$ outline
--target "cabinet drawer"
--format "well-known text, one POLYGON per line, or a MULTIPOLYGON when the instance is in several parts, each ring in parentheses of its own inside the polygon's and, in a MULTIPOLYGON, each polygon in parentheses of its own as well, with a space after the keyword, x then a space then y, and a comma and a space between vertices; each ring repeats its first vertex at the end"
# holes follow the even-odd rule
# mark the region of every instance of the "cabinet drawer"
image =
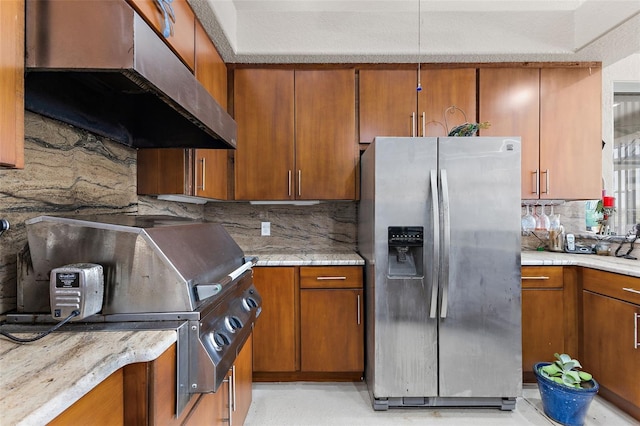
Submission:
POLYGON ((522 288, 563 288, 563 268, 560 266, 529 266, 525 267, 522 267, 522 288))
POLYGON ((356 266, 314 266, 312 267, 300 267, 300 288, 362 288, 363 276, 362 267, 356 266))
POLYGON ((640 305, 640 278, 606 272, 587 268, 583 268, 582 276, 583 288, 585 290, 605 295, 632 303, 640 305))

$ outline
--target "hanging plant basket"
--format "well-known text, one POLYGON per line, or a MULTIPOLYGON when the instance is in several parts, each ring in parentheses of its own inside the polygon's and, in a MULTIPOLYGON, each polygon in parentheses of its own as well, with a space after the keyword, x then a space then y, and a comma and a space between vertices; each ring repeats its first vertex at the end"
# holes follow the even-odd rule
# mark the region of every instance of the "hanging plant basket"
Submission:
POLYGON ((585 417, 591 402, 599 389, 599 384, 593 379, 583 385, 583 388, 573 388, 556 382, 542 375, 539 371, 540 368, 550 364, 546 362, 535 363, 533 368, 538 384, 544 412, 550 418, 566 426, 580 426, 584 425, 585 417))

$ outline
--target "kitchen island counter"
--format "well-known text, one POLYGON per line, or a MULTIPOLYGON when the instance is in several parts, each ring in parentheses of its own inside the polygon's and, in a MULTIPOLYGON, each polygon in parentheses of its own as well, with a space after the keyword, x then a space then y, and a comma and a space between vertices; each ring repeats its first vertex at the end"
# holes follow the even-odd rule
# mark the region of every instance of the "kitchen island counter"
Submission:
POLYGON ((640 277, 640 261, 610 256, 601 256, 593 254, 573 254, 537 251, 523 251, 521 255, 521 266, 577 266, 589 268, 636 277, 640 277))
MULTIPOLYGON (((176 330, 137 331, 115 331, 55 332, 37 341, 30 343, 15 343, 5 338, 0 338, 0 392, 3 396, 0 405, 2 416, 2 424, 19 425, 39 425, 48 423, 116 371, 128 364, 151 361, 157 358, 177 340, 176 330)), ((34 334, 15 333, 20 337, 29 337, 34 334)))

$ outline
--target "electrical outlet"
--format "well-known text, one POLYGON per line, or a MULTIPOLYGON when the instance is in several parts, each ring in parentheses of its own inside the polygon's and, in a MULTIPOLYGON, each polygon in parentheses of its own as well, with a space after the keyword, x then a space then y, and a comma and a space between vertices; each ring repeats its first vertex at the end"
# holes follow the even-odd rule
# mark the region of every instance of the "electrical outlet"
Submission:
POLYGON ((270 236, 270 222, 261 222, 261 236, 270 236))

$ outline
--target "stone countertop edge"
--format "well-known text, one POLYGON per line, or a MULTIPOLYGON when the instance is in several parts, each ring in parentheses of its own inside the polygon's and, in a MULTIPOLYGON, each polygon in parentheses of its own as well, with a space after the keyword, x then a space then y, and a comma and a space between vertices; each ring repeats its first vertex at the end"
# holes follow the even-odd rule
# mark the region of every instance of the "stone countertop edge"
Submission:
POLYGON ((249 253, 244 256, 247 257, 255 256, 259 258, 256 266, 364 266, 365 262, 363 258, 354 252, 340 253, 258 253, 249 253))
POLYGON ((521 254, 521 266, 577 266, 590 268, 635 277, 640 277, 640 260, 635 260, 620 258, 613 256, 601 256, 593 254, 576 254, 530 251, 523 251, 521 254))
MULTIPOLYGON (((20 425, 47 424, 112 374, 126 365, 139 362, 147 362, 156 359, 177 340, 176 330, 154 330, 152 331, 117 331, 55 332, 38 341, 26 344, 15 343, 4 338, 0 339, 0 361, 1 367, 0 392, 3 396, 0 405, 3 424, 20 425)), ((15 334, 27 338, 30 334, 15 334)))

